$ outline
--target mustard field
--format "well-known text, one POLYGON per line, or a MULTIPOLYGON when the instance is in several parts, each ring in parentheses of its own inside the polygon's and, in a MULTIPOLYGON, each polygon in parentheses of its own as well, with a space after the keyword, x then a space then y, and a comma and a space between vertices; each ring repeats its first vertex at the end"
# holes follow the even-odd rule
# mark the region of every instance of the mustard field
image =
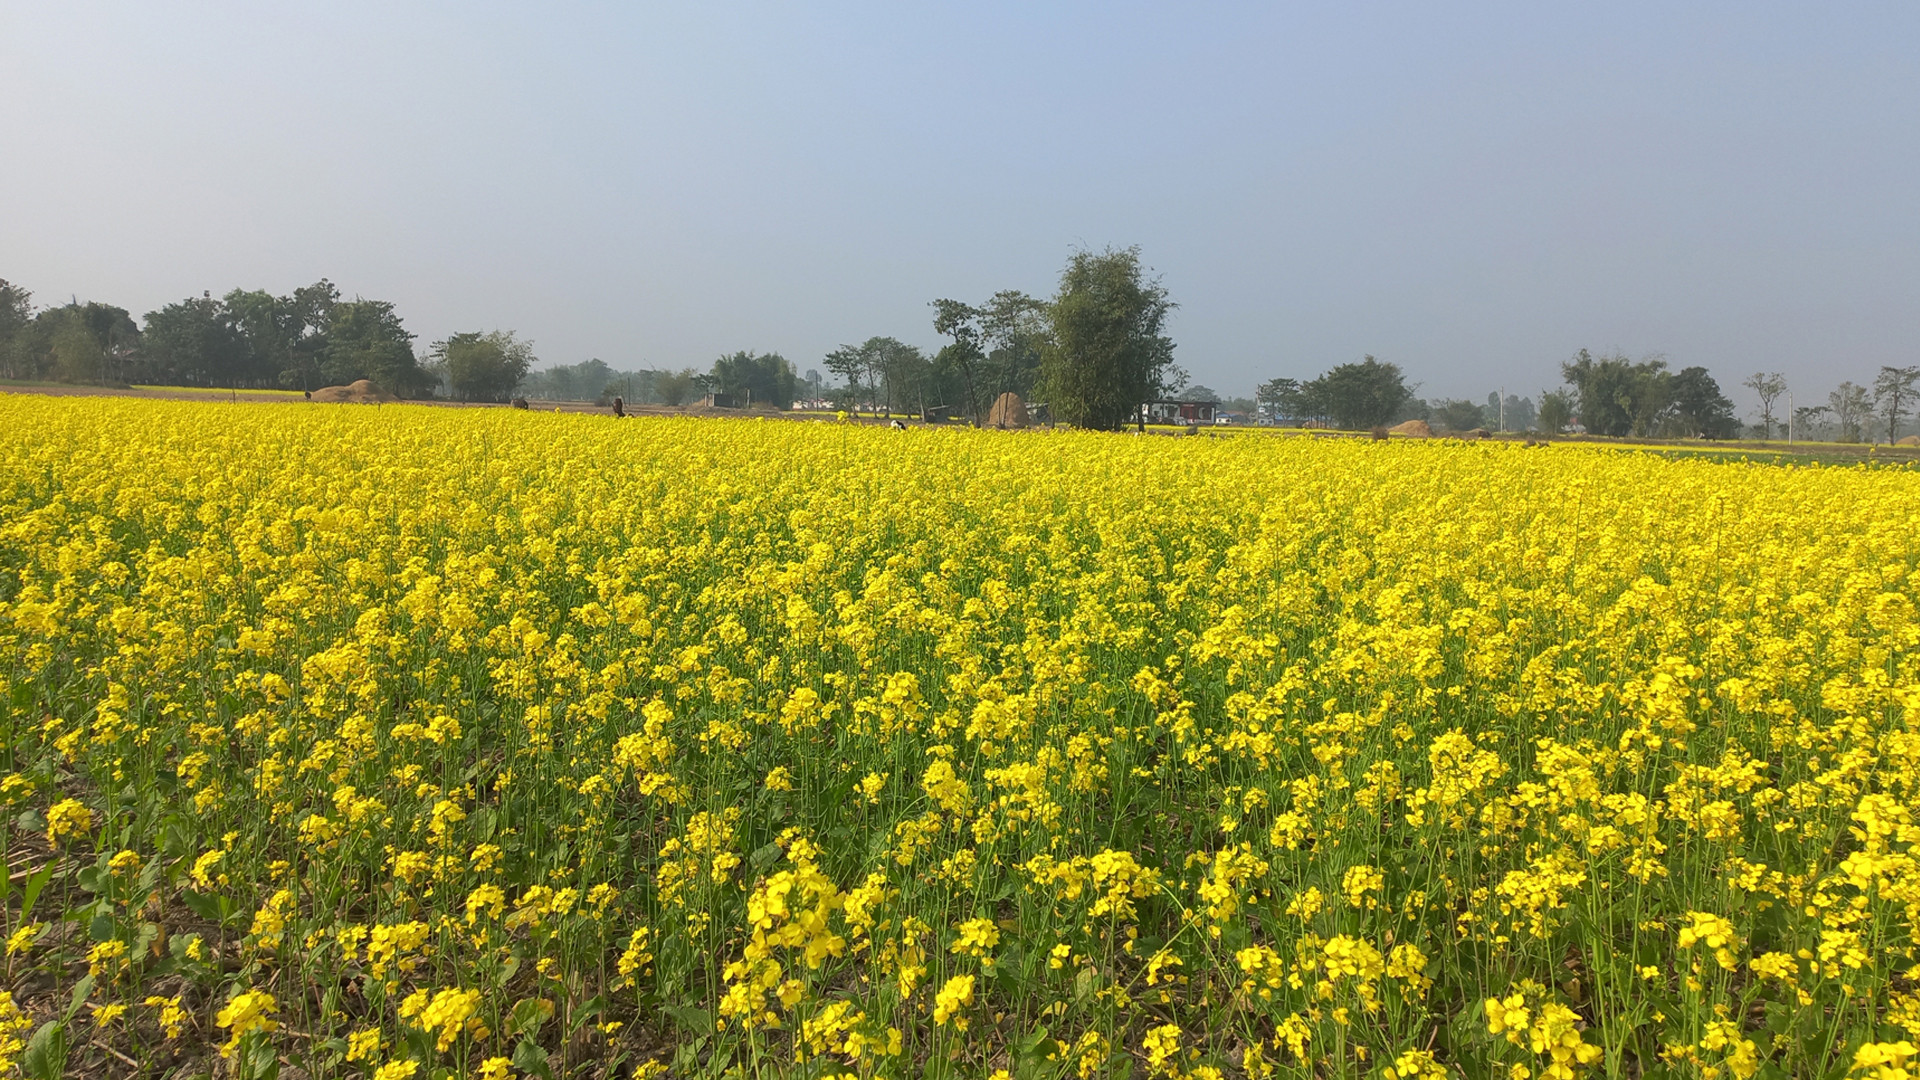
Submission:
POLYGON ((1261 1078, 1912 1077, 1920 1067, 1916 786, 1920 784, 1920 475, 1889 469, 1758 466, 1572 446, 894 430, 822 422, 613 418, 513 411, 0 397, 0 709, 4 709, 5 966, 0 1055, 27 1073, 351 1077, 1261 1078))

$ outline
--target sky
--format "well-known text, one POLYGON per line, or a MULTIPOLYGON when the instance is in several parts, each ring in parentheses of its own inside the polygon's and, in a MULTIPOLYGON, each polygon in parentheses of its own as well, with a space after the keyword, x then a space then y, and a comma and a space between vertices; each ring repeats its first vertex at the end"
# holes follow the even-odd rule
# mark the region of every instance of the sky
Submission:
POLYGON ((705 366, 724 351, 779 351, 804 372, 837 345, 886 334, 934 350, 930 300, 982 300, 1001 288, 1048 296, 1073 251, 1135 245, 1180 306, 1170 324, 1178 361, 1199 383, 1236 395, 1273 376, 1307 377, 1367 353, 1398 364, 1429 399, 1557 387, 1560 363, 1582 347, 1707 367, 1750 415, 1749 373, 1782 371, 1802 403, 1920 353, 1920 4, 969 3, 115 4, 0 0, 0 273, 47 303, 97 299, 142 313, 206 290, 291 289, 326 276, 348 294, 393 301, 422 344, 461 330, 508 328, 533 341, 543 364, 600 358, 616 368, 705 366))

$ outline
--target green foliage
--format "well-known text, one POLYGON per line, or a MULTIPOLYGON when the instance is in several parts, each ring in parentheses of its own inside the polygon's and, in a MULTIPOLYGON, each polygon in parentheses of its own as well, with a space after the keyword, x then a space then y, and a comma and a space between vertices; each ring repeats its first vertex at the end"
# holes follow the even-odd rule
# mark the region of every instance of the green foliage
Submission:
POLYGON ((685 368, 675 372, 659 372, 654 379, 654 390, 664 405, 678 406, 690 401, 703 384, 704 377, 691 368, 685 368))
POLYGON ((512 331, 460 332, 434 344, 432 355, 434 363, 444 371, 454 396, 459 400, 505 402, 530 370, 535 360, 530 342, 518 340, 512 331))
POLYGON ((1562 364, 1563 378, 1575 391, 1580 420, 1589 433, 1616 437, 1653 434, 1656 420, 1670 402, 1670 379, 1664 359, 1652 356, 1637 363, 1618 353, 1596 358, 1583 348, 1569 361, 1562 364))
POLYGON ((756 405, 770 405, 780 409, 790 408, 793 400, 796 377, 792 364, 778 353, 758 354, 751 351, 740 351, 720 357, 714 362, 709 378, 715 392, 732 395, 739 401, 756 405))
POLYGON ((1920 366, 1883 366, 1874 383, 1874 398, 1876 406, 1885 418, 1885 437, 1891 442, 1899 437, 1899 422, 1908 412, 1916 396, 1916 382, 1920 380, 1920 366))
POLYGON ((168 381, 188 385, 235 386, 252 377, 252 354, 248 341, 230 317, 224 303, 204 297, 184 300, 147 314, 142 347, 150 363, 169 373, 168 381))
POLYGON ((1486 416, 1482 406, 1471 401, 1462 399, 1446 399, 1438 403, 1433 410, 1433 417, 1445 430, 1457 432, 1469 431, 1486 426, 1486 416))
POLYGON ((1310 408, 1343 429, 1362 430, 1391 422, 1414 398, 1406 383, 1398 365, 1379 361, 1369 354, 1358 362, 1351 362, 1334 367, 1304 388, 1310 408))
POLYGON ((1870 416, 1871 404, 1867 389, 1850 381, 1843 381, 1829 396, 1829 410, 1838 429, 1838 442, 1860 442, 1864 436, 1866 423, 1870 416))
POLYGON ((1047 304, 1018 290, 1003 290, 978 307, 949 299, 934 300, 936 333, 955 339, 934 358, 934 377, 951 381, 950 402, 957 402, 962 413, 981 420, 995 398, 1008 391, 1031 398, 1040 376, 1049 333, 1047 304))
POLYGON ((1738 437, 1740 425, 1732 405, 1704 367, 1695 366, 1682 369, 1673 376, 1669 385, 1670 413, 1665 425, 1668 433, 1685 437, 1699 437, 1711 439, 1729 439, 1738 437))
POLYGON ((325 349, 325 332, 340 296, 336 287, 325 279, 295 290, 290 296, 276 297, 263 290, 231 290, 223 299, 228 318, 247 341, 253 378, 262 384, 270 380, 285 386, 311 390, 321 385, 319 363, 325 349))
POLYGON ((0 278, 0 377, 19 379, 31 377, 30 350, 32 319, 31 292, 0 278))
POLYGON ((406 331, 391 302, 358 299, 336 304, 332 309, 319 373, 331 383, 343 384, 362 379, 369 379, 379 388, 400 397, 412 396, 428 386, 430 378, 417 361, 411 343, 415 335, 406 331))
POLYGON ((825 356, 826 368, 846 381, 845 402, 852 406, 871 405, 891 414, 897 406, 925 407, 933 369, 920 350, 890 337, 873 337, 859 345, 844 345, 825 356))
POLYGON ((1159 280, 1146 278, 1137 246, 1125 249, 1075 253, 1061 274, 1059 289, 1050 309, 1051 337, 1042 351, 1041 392, 1048 397, 1055 416, 1070 424, 1100 430, 1115 430, 1129 421, 1143 402, 1159 396, 1172 369, 1174 343, 1162 332, 1174 305, 1159 280))
POLYGON ((1558 434, 1564 431, 1573 418, 1575 403, 1574 395, 1563 390, 1542 391, 1540 404, 1536 422, 1538 430, 1548 434, 1558 434))
POLYGON ((1756 372, 1743 381, 1742 385, 1754 391, 1760 402, 1762 439, 1770 439, 1775 421, 1774 403, 1787 389, 1785 378, 1779 373, 1756 372))
POLYGON ((1665 358, 1654 356, 1635 362, 1617 353, 1596 358, 1584 348, 1561 367, 1564 377, 1576 396, 1580 420, 1589 433, 1614 437, 1637 436, 1732 438, 1738 435, 1739 424, 1732 405, 1704 367, 1689 367, 1677 373, 1668 372, 1665 358))

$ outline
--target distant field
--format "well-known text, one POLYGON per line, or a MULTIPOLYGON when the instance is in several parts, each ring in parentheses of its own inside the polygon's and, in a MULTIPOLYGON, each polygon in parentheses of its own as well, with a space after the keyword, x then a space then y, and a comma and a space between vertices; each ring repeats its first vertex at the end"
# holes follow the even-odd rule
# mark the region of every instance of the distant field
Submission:
POLYGON ((264 397, 301 398, 305 392, 297 390, 269 389, 242 389, 148 385, 135 384, 130 389, 158 393, 188 395, 202 397, 226 397, 238 394, 255 398, 264 397))

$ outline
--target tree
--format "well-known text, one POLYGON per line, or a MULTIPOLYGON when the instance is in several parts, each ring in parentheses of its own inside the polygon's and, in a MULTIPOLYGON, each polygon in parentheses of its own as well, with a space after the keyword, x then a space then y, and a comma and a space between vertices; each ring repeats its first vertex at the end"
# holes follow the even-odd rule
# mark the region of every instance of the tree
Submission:
POLYGON ((796 380, 793 365, 778 353, 759 355, 748 350, 723 356, 715 361, 710 375, 712 388, 717 392, 733 395, 746 403, 771 405, 782 410, 791 408, 796 380))
POLYGON ((1362 361, 1338 365, 1308 384, 1306 391, 1309 402, 1319 414, 1328 417, 1337 427, 1355 430, 1367 429, 1389 423, 1413 398, 1413 391, 1406 386, 1402 372, 1397 365, 1380 361, 1368 354, 1362 361))
POLYGON ((1588 432, 1616 437, 1653 435, 1671 401, 1670 377, 1663 357, 1648 357, 1637 363, 1617 354, 1595 358, 1584 348, 1562 366, 1563 378, 1575 390, 1580 419, 1588 432))
POLYGON ((104 378, 106 366, 106 351, 74 309, 61 309, 54 323, 50 341, 53 360, 53 369, 59 380, 72 382, 97 382, 104 378))
POLYGON ((1801 438, 1816 439, 1824 435, 1827 427, 1826 418, 1831 411, 1829 405, 1800 406, 1793 410, 1790 434, 1797 433, 1801 438))
POLYGON ((1459 432, 1473 430, 1485 426, 1486 418, 1483 407, 1469 400, 1457 399, 1449 399, 1440 401, 1433 409, 1434 416, 1446 430, 1459 432))
POLYGON ((15 379, 31 378, 30 363, 30 346, 33 317, 30 291, 0 279, 0 377, 15 379))
POLYGON ((1890 443, 1897 440, 1900 419, 1906 415, 1916 395, 1916 382, 1920 380, 1920 366, 1882 366, 1874 384, 1874 404, 1885 418, 1886 437, 1890 443))
POLYGON ((693 368, 684 368, 676 372, 664 371, 656 374, 653 389, 660 397, 663 404, 670 406, 681 406, 693 396, 699 385, 699 375, 693 368))
MULTIPOLYGON (((979 309, 953 299, 937 299, 931 303, 935 309, 934 328, 937 334, 955 339, 939 351, 934 360, 935 368, 956 376, 961 394, 961 411, 977 423, 984 417, 987 407, 983 400, 983 386, 985 353, 982 340, 979 309)), ((829 368, 834 369, 830 357, 829 368)))
POLYGON ((385 391, 401 397, 411 396, 429 384, 432 378, 420 366, 410 345, 415 335, 406 331, 391 302, 358 299, 333 305, 319 367, 321 376, 339 385, 366 378, 385 391))
POLYGON ((1278 377, 1258 385, 1255 392, 1256 410, 1262 415, 1275 420, 1300 420, 1306 416, 1303 386, 1296 378, 1278 377))
POLYGON ((29 347, 40 353, 42 358, 31 365, 38 370, 49 370, 58 379, 79 382, 123 382, 137 364, 140 339, 138 328, 125 308, 94 302, 78 303, 43 310, 36 315, 29 331, 29 347))
POLYGON ((1002 290, 977 309, 983 354, 984 389, 992 398, 1009 391, 1030 398, 1039 381, 1048 335, 1048 304, 1018 290, 1002 290))
POLYGON ((1536 421, 1537 429, 1548 434, 1558 434, 1564 431, 1573 418, 1575 403, 1574 396, 1565 390, 1543 391, 1536 421))
POLYGON ((1862 440, 1864 424, 1869 415, 1870 401, 1867 389, 1845 380, 1829 395, 1829 407, 1838 429, 1838 442, 1858 442, 1862 440))
POLYGON ((1672 376, 1669 385, 1671 412, 1670 422, 1678 435, 1711 439, 1730 439, 1738 436, 1740 424, 1731 401, 1725 397, 1705 367, 1694 366, 1683 369, 1672 376))
POLYGON ((982 419, 994 398, 1007 391, 1030 397, 1038 380, 1048 335, 1047 304, 1017 290, 1002 290, 978 307, 950 299, 933 300, 935 332, 955 340, 935 355, 927 374, 933 381, 951 379, 963 411, 977 420, 982 419))
POLYGON ((222 302, 206 297, 190 298, 147 313, 142 341, 145 355, 167 382, 193 385, 235 387, 252 380, 252 350, 222 302))
POLYGON ((462 401, 507 401, 536 362, 531 342, 519 340, 512 331, 458 332, 432 346, 433 363, 444 372, 454 397, 462 401))
POLYGON ((1217 404, 1222 400, 1220 395, 1210 388, 1200 384, 1193 384, 1188 386, 1181 391, 1182 399, 1190 401, 1217 404))
POLYGON ((1174 343, 1162 332, 1174 305, 1159 280, 1146 278, 1137 247, 1096 253, 1081 251, 1071 257, 1061 275, 1059 288, 1049 311, 1051 334, 1042 351, 1040 382, 1057 418, 1074 425, 1099 430, 1115 430, 1129 421, 1143 403, 1159 395, 1172 365, 1174 343))
POLYGON ((863 400, 861 393, 861 379, 869 370, 868 358, 861 346, 844 345, 824 356, 823 362, 828 370, 842 379, 844 386, 842 404, 857 410, 863 404, 871 404, 870 399, 863 400))
POLYGON ((318 387, 322 377, 320 363, 325 351, 326 331, 339 298, 338 289, 324 278, 314 284, 297 289, 290 296, 276 297, 264 290, 231 290, 223 299, 228 317, 248 344, 250 377, 257 382, 276 381, 284 386, 310 390, 318 387))
POLYGON ((1760 400, 1762 440, 1771 439, 1771 429, 1774 422, 1773 407, 1775 402, 1787 389, 1786 381, 1780 373, 1755 372, 1743 381, 1742 385, 1754 391, 1760 400))

